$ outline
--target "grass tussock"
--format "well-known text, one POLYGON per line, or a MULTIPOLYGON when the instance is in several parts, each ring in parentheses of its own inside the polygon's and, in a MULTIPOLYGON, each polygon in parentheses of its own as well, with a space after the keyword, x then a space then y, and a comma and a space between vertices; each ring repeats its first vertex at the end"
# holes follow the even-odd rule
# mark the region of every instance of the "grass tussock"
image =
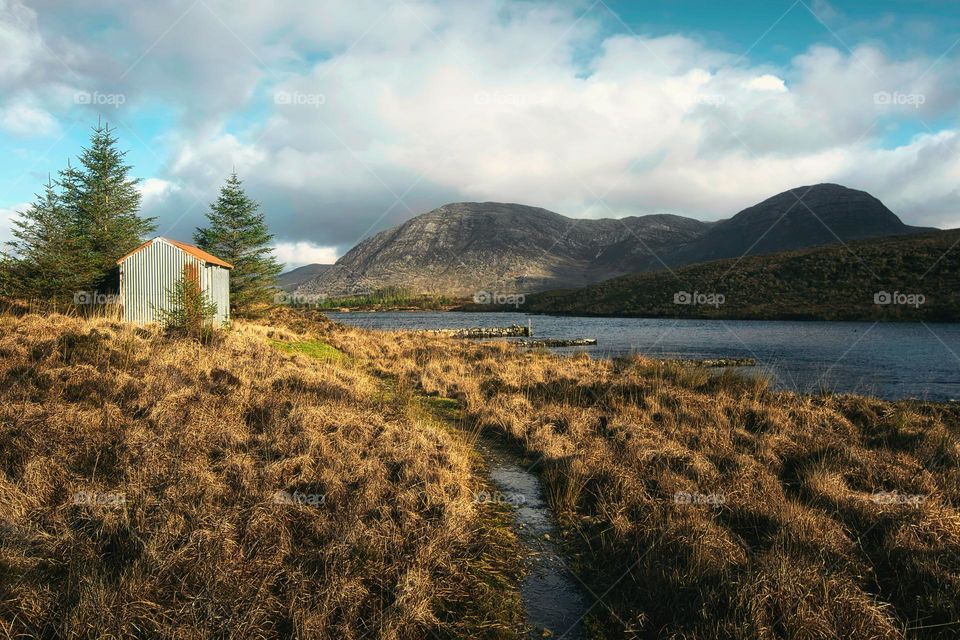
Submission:
POLYGON ((770 390, 765 381, 634 358, 606 361, 516 352, 503 343, 480 344, 392 332, 374 333, 341 327, 329 329, 326 340, 354 359, 375 363, 384 375, 395 375, 428 392, 460 401, 469 428, 501 433, 537 459, 553 505, 579 543, 581 575, 601 599, 595 622, 607 637, 740 638, 953 638, 960 634, 960 406, 885 401, 851 396, 810 397, 770 390))
POLYGON ((322 321, 282 311, 270 327, 241 323, 206 346, 106 319, 0 315, 0 637, 114 637, 327 638, 516 637, 523 629, 515 590, 517 548, 504 513, 472 500, 483 485, 469 446, 448 431, 416 416, 411 397, 393 393, 364 367, 317 336, 322 321))

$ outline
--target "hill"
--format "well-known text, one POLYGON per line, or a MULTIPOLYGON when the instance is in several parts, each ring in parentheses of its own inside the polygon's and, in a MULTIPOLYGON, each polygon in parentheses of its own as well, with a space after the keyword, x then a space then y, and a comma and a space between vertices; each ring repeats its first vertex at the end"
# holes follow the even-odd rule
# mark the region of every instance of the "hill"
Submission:
POLYGON ((621 275, 732 257, 806 248, 870 237, 909 234, 923 230, 903 224, 896 215, 870 194, 831 183, 798 188, 772 197, 721 222, 709 223, 674 215, 658 214, 618 219, 576 219, 527 205, 488 202, 448 204, 360 242, 327 271, 300 285, 299 293, 338 296, 361 294, 392 287, 419 293, 472 297, 478 292, 525 293, 568 287, 581 287, 621 275))
POLYGON ((666 261, 673 266, 720 259, 796 250, 853 241, 865 238, 908 234, 932 230, 906 225, 878 199, 865 192, 834 184, 821 184, 792 189, 772 197, 742 211, 731 218, 717 223, 695 242, 666 261))
POLYGON ((549 314, 719 318, 856 320, 860 319, 960 321, 960 252, 954 247, 960 240, 960 229, 909 236, 858 241, 842 246, 716 261, 662 271, 628 275, 576 290, 558 290, 528 296, 524 310, 549 314), (884 291, 891 296, 890 304, 876 304, 884 301, 884 291), (904 298, 915 294, 924 298, 904 298))
POLYGON ((397 286, 418 293, 439 293, 469 297, 481 290, 510 292, 535 291, 557 286, 578 286, 624 273, 618 261, 595 262, 595 258, 613 245, 638 236, 657 252, 689 242, 704 232, 708 225, 692 219, 666 215, 659 215, 613 219, 573 219, 544 209, 517 204, 485 202, 449 204, 413 218, 398 226, 364 240, 339 259, 332 269, 300 288, 303 293, 324 293, 330 295, 348 295, 397 286))
POLYGON ((276 283, 277 287, 284 291, 291 292, 302 284, 318 277, 330 269, 333 265, 325 264, 308 264, 280 274, 277 278, 276 283))

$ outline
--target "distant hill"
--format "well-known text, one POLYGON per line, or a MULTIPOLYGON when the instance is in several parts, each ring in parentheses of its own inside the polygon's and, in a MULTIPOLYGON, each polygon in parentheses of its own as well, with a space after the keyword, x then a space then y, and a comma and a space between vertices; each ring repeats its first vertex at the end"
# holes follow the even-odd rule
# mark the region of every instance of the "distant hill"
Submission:
POLYGON ((772 197, 742 211, 731 218, 717 223, 693 244, 678 251, 670 263, 680 265, 747 255, 759 255, 836 244, 841 240, 847 242, 865 238, 907 234, 934 230, 907 226, 879 200, 868 193, 833 184, 821 184, 792 189, 772 197))
POLYGON ((339 260, 332 269, 302 287, 303 292, 348 295, 390 287, 400 287, 417 292, 470 296, 481 290, 510 292, 542 290, 557 286, 579 286, 624 273, 621 259, 615 257, 598 260, 610 248, 625 241, 632 244, 638 237, 656 252, 666 252, 691 241, 706 231, 709 225, 692 219, 669 215, 656 215, 618 219, 573 219, 544 209, 522 205, 486 202, 449 204, 411 219, 399 226, 362 241, 339 260))
POLYGON ((681 267, 674 270, 628 275, 579 289, 550 291, 528 296, 522 310, 549 314, 758 319, 897 320, 960 321, 960 245, 960 229, 909 236, 856 241, 848 245, 724 260, 681 267))
POLYGON ((291 270, 281 274, 277 278, 276 282, 278 287, 285 291, 292 292, 300 285, 321 275, 330 269, 334 265, 326 264, 309 264, 291 270))
POLYGON ((726 258, 806 248, 872 237, 917 233, 926 230, 906 225, 877 199, 864 192, 833 184, 821 184, 783 192, 720 222, 708 223, 675 215, 659 214, 617 219, 574 219, 537 207, 492 202, 448 204, 360 242, 329 269, 299 286, 301 292, 344 296, 397 286, 415 293, 428 293, 470 297, 478 292, 525 293, 568 287, 581 287, 621 275, 726 258))

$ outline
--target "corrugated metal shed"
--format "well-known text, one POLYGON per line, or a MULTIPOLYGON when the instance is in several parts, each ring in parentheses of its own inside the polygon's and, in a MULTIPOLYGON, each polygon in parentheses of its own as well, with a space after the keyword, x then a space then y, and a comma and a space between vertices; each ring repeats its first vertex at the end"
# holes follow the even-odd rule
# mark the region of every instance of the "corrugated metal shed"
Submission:
POLYGON ((158 321, 158 309, 168 310, 170 304, 169 293, 186 271, 195 271, 201 289, 216 306, 215 320, 221 325, 229 321, 229 275, 232 265, 192 245, 159 237, 144 243, 118 261, 120 272, 120 294, 125 320, 142 325, 158 321))

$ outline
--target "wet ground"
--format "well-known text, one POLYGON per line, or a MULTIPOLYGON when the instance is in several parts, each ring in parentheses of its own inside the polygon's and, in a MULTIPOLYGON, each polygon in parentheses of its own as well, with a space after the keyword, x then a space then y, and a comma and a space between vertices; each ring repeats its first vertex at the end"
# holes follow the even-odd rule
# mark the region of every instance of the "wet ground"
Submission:
POLYGON ((515 513, 514 529, 529 552, 526 562, 527 571, 520 589, 529 624, 534 627, 530 638, 549 637, 566 640, 580 640, 586 638, 582 620, 589 606, 579 582, 572 574, 561 554, 559 544, 560 534, 546 500, 539 477, 529 468, 534 462, 525 460, 494 438, 480 438, 477 447, 487 464, 490 479, 496 490, 489 498, 512 506, 515 513))

